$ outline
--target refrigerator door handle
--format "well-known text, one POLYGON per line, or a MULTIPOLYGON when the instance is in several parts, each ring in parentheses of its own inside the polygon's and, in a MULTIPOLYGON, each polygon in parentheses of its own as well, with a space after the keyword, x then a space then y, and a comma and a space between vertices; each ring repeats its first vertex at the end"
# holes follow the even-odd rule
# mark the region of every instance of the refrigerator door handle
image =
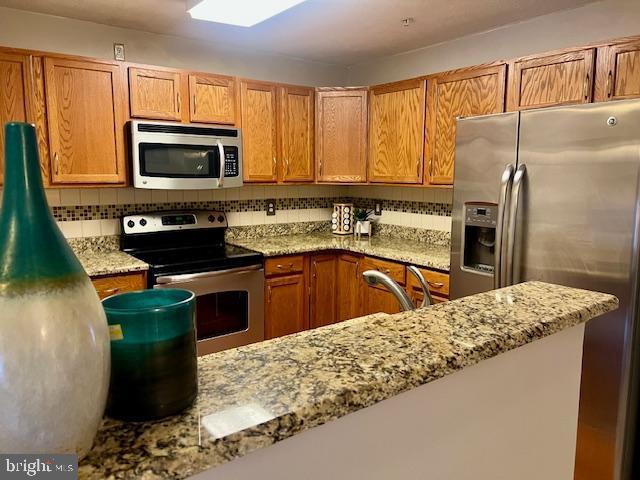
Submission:
POLYGON ((526 173, 526 164, 521 164, 517 168, 513 178, 511 197, 509 208, 509 219, 507 237, 506 260, 505 270, 506 272, 505 286, 513 285, 514 279, 513 271, 514 265, 515 237, 519 199, 521 186, 526 173))
POLYGON ((501 288, 503 280, 502 275, 502 252, 505 212, 507 207, 508 199, 508 195, 510 190, 514 169, 513 164, 507 164, 501 176, 500 185, 500 191, 498 201, 496 225, 496 232, 494 252, 494 289, 501 288))

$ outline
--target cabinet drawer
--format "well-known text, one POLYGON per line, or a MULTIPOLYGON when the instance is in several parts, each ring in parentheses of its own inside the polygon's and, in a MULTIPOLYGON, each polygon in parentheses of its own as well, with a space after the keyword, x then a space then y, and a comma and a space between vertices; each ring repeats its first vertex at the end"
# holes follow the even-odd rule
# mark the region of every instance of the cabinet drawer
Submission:
POLYGON ((427 282, 431 292, 442 296, 449 296, 449 275, 439 272, 429 270, 421 269, 421 271, 427 282))
POLYGON ((127 274, 92 278, 92 282, 101 300, 115 294, 131 291, 142 290, 146 288, 145 273, 136 273, 132 274, 127 274))
POLYGON ((302 272, 304 268, 304 257, 300 255, 276 257, 266 259, 265 264, 265 275, 268 276, 293 273, 302 272))
MULTIPOLYGON (((430 292, 434 295, 444 297, 449 297, 449 275, 447 274, 430 270, 421 268, 420 271, 424 277, 428 284, 430 292)), ((408 286, 417 291, 421 291, 421 287, 417 279, 413 275, 409 274, 408 277, 408 286)))
POLYGON ((371 270, 377 270, 390 276, 394 280, 400 284, 405 285, 405 267, 403 264, 399 264, 392 262, 374 258, 367 257, 363 262, 362 267, 362 271, 371 270))

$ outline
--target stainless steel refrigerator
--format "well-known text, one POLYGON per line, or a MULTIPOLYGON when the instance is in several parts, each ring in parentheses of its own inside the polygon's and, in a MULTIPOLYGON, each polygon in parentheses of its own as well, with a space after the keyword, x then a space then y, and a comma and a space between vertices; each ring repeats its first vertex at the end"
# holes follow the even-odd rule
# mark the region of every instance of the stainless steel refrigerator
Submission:
POLYGON ((621 299, 618 310, 588 323, 585 333, 576 461, 576 479, 604 479, 640 478, 633 464, 638 377, 637 373, 640 350, 636 336, 640 209, 640 101, 622 101, 535 110, 459 119, 457 124, 451 262, 451 297, 456 298, 529 280, 536 280, 611 293, 621 299))

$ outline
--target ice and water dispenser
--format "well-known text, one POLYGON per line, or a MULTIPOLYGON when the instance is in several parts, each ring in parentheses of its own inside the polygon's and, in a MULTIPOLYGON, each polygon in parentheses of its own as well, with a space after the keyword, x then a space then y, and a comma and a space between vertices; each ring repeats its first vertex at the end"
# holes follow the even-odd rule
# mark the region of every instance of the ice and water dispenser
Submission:
POLYGON ((493 274, 496 237, 497 213, 497 205, 492 203, 480 202, 467 202, 464 206, 463 263, 463 268, 468 270, 490 274, 493 274))

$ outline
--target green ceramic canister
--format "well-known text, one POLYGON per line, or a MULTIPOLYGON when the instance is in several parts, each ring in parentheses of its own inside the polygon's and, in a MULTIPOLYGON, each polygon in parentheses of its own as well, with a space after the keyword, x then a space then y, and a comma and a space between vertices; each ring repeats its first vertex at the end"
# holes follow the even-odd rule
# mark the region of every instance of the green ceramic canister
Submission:
POLYGON ((192 404, 197 395, 197 361, 195 327, 195 296, 191 291, 176 289, 154 289, 115 295, 102 300, 109 325, 111 344, 111 375, 106 414, 114 418, 139 421, 156 419, 179 413, 192 404))

